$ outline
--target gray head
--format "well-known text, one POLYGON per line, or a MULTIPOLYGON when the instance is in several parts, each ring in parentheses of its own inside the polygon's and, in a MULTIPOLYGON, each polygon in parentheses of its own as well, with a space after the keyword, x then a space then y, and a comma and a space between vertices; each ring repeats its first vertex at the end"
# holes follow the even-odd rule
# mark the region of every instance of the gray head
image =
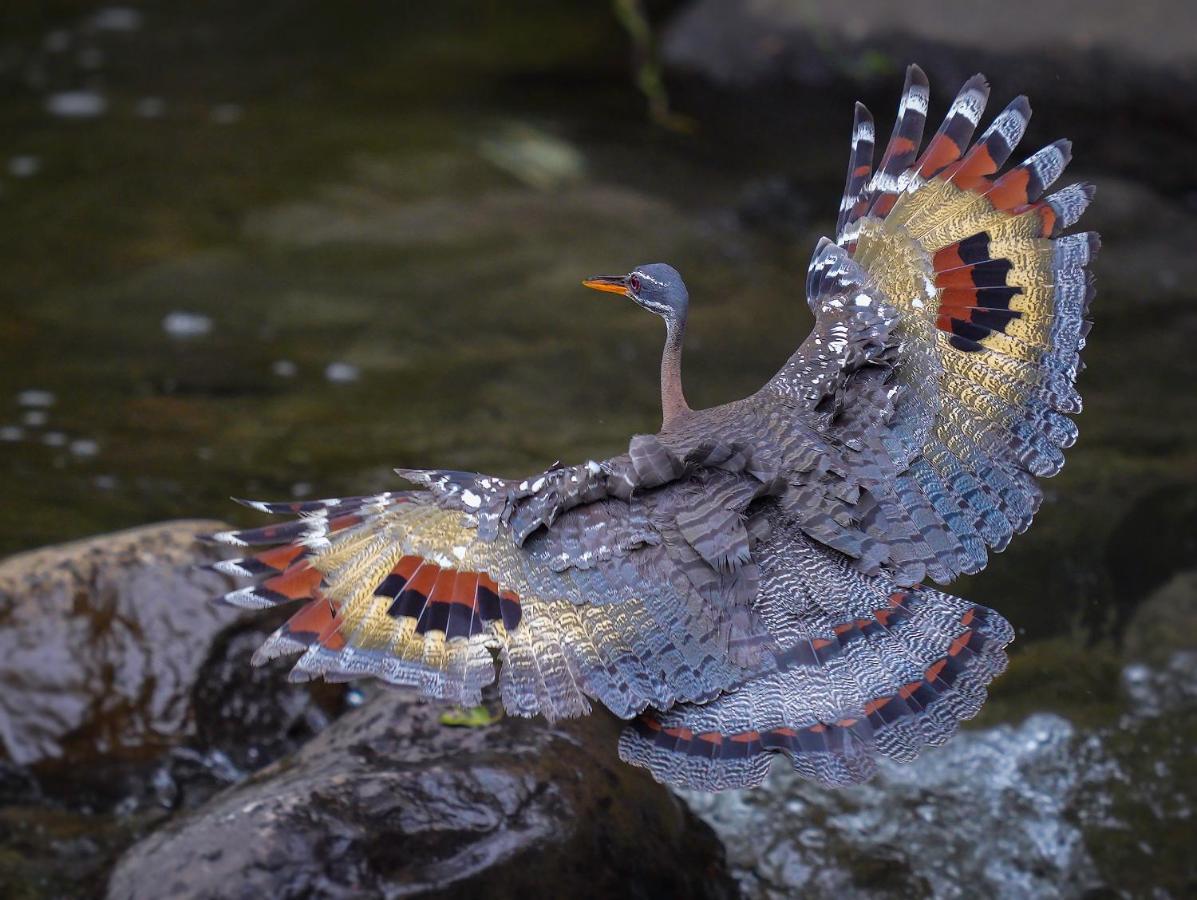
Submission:
POLYGON ((680 275, 673 267, 663 263, 640 265, 626 276, 595 276, 584 281, 584 285, 593 289, 620 294, 629 297, 640 306, 672 322, 684 321, 688 305, 688 292, 680 275))

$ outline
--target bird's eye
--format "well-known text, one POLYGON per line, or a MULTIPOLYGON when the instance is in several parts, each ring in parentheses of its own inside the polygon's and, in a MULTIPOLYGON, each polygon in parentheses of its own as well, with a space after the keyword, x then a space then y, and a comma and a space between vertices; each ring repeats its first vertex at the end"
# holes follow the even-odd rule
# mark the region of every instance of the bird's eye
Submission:
POLYGON ((629 285, 632 291, 636 293, 639 293, 641 286, 641 281, 638 275, 634 275, 630 278, 629 285))

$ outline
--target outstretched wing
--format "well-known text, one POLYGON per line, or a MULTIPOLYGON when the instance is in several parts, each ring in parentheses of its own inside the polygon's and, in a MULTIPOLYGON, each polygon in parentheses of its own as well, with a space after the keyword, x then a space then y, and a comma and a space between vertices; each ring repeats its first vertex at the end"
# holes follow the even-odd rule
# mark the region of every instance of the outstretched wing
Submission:
POLYGON ((284 525, 213 535, 213 540, 232 545, 274 544, 273 548, 215 565, 224 572, 256 579, 257 583, 230 593, 224 602, 254 608, 301 600, 305 605, 262 646, 257 661, 300 652, 292 677, 337 679, 373 676, 463 704, 478 704, 481 688, 499 676, 505 705, 512 713, 561 717, 588 713, 591 697, 627 718, 651 705, 664 709, 682 700, 703 702, 717 695, 759 662, 770 640, 752 610, 759 575, 751 550, 763 535, 763 520, 747 513, 753 501, 774 491, 777 483, 735 448, 709 443, 680 458, 651 436, 634 438, 629 454, 601 463, 555 469, 521 482, 459 472, 429 471, 403 473, 429 490, 297 504, 250 503, 263 512, 300 516, 284 525))
POLYGON ((788 499, 809 535, 853 557, 865 573, 886 569, 908 585, 928 576, 942 583, 985 566, 988 548, 999 550, 1029 525, 1042 497, 1035 478, 1056 475, 1078 431, 1069 417, 1082 405, 1074 384, 1089 325, 1085 318, 1094 289, 1087 268, 1100 244, 1094 232, 1060 236, 1083 212, 1094 192, 1090 185, 1074 185, 1040 200, 1070 158, 1068 141, 1055 142, 1003 174, 998 174, 1025 130, 1030 111, 1026 98, 1016 98, 971 146, 989 90, 979 74, 966 82, 927 148, 919 153, 928 102, 927 80, 919 68, 911 66, 891 139, 876 170, 872 168, 874 125, 865 107, 857 106, 848 179, 837 225, 837 244, 821 243, 812 261, 807 295, 816 317, 816 329, 761 394, 798 407, 800 426, 812 430, 829 451, 817 478, 801 477, 788 499))

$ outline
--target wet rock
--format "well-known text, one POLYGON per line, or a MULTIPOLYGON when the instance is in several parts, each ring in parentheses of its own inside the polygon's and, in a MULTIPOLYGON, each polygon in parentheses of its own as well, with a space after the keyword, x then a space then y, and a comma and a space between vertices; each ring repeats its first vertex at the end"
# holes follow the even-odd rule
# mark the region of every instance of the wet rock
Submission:
POLYGON ((216 634, 237 616, 205 602, 227 584, 223 577, 193 569, 205 557, 194 536, 221 523, 192 521, 152 526, 14 556, 0 563, 0 883, 6 896, 78 896, 83 884, 102 884, 104 873, 121 851, 164 813, 155 793, 152 774, 191 730, 190 693, 216 634))
MULTIPOLYGON (((785 0, 745 3, 693 0, 662 26, 662 54, 681 97, 688 90, 690 109, 709 109, 713 100, 732 107, 720 114, 722 128, 732 114, 746 136, 763 129, 774 143, 787 140, 800 160, 806 135, 792 133, 774 123, 842 122, 843 110, 823 110, 824 98, 845 93, 868 104, 883 122, 889 122, 904 67, 916 61, 929 73, 932 87, 932 117, 936 122, 955 88, 976 71, 985 72, 994 88, 991 104, 994 114, 1014 94, 1025 90, 1038 110, 1050 110, 1050 125, 1041 114, 1031 122, 1029 140, 1039 146, 1063 134, 1076 140, 1077 171, 1115 173, 1164 187, 1178 200, 1192 192, 1180 171, 1184 166, 1183 140, 1172 147, 1155 136, 1192 136, 1192 94, 1197 87, 1197 45, 1186 36, 1197 26, 1197 7, 1182 0, 1152 0, 1153 13, 1104 0, 1094 9, 1060 11, 1057 5, 1025 0, 1006 5, 972 5, 948 17, 935 2, 894 4, 879 0, 845 6, 832 0, 799 3, 785 0), (1151 21, 1173 22, 1178 29, 1165 38, 1151 21), (1094 129, 1094 122, 1108 125, 1112 115, 1118 127, 1094 129)), ((822 157, 812 156, 808 165, 823 165, 822 157)), ((1183 258, 1173 251, 1169 263, 1183 258)))
POLYGON ((866 76, 904 61, 901 57, 933 60, 970 75, 982 57, 988 65, 1017 57, 1044 71, 1073 67, 1098 73, 1101 65, 1135 66, 1149 70, 1166 69, 1192 78, 1197 72, 1197 47, 1185 36, 1197 27, 1197 15, 1185 0, 1154 0, 1134 8, 1109 0, 1087 6, 1083 15, 1066 15, 1037 0, 1016 0, 1000 6, 977 4, 948 17, 934 1, 894 4, 881 0, 867 0, 847 6, 832 0, 797 3, 790 0, 765 0, 749 4, 729 4, 714 0, 698 0, 689 4, 666 29, 663 52, 668 63, 700 71, 722 82, 746 85, 781 76, 818 77, 840 72, 866 76), (1175 22, 1177 30, 1166 35, 1149 25, 1153 21, 1175 22))
MULTIPOLYGON (((1115 598, 1120 633, 1135 610, 1135 606, 1191 565, 1197 557, 1197 488, 1190 484, 1173 483, 1151 491, 1139 498, 1127 512, 1112 533, 1106 549, 1106 557, 1115 591, 1115 598)), ((1163 614, 1166 623, 1168 618, 1157 606, 1157 615, 1163 614)), ((1184 592, 1178 587, 1177 601, 1184 592)))
MULTIPOLYGON (((251 666, 252 653, 292 611, 286 608, 263 615, 246 616, 210 640, 208 655, 196 672, 189 694, 189 725, 185 737, 160 755, 122 768, 114 811, 121 816, 145 809, 176 812, 196 808, 226 786, 243 781, 252 773, 298 749, 347 709, 351 693, 347 685, 316 682, 293 684, 286 678, 292 660, 280 659, 260 668, 251 666)), ((102 770, 114 771, 114 762, 104 759, 95 764, 102 770)), ((55 777, 71 783, 81 780, 58 772, 55 777)))
POLYGON ((614 751, 619 724, 603 715, 551 726, 539 721, 507 718, 485 728, 452 728, 440 723, 441 707, 418 702, 406 692, 387 691, 347 716, 291 757, 222 794, 201 809, 166 826, 131 849, 114 871, 109 887, 110 898, 306 896, 537 896, 734 897, 718 840, 679 801, 642 772, 620 764, 614 751))
POLYGON ((227 578, 193 568, 206 558, 195 542, 196 534, 220 527, 220 523, 191 521, 155 525, 11 557, 0 564, 0 758, 24 767, 61 761, 76 766, 96 757, 134 759, 173 743, 188 726, 188 695, 215 635, 238 617, 236 611, 220 609, 205 601, 226 589, 227 578))
POLYGON ((195 807, 223 788, 302 745, 344 709, 345 686, 288 684, 282 664, 255 670, 248 665, 251 653, 288 611, 257 616, 215 606, 207 601, 230 586, 226 578, 194 568, 212 553, 194 540, 197 533, 225 527, 219 522, 190 522, 156 525, 20 555, 0 563, 0 851, 0 894, 7 896, 77 896, 81 884, 102 885, 112 863, 127 846, 179 810, 195 807))
POLYGON ((294 658, 282 658, 260 667, 251 666, 252 655, 278 625, 293 612, 289 607, 264 617, 255 617, 219 634, 207 660, 198 673, 191 699, 196 727, 194 746, 211 758, 223 758, 231 769, 249 773, 296 750, 346 710, 348 687, 321 681, 293 684, 287 678, 294 658))
POLYGON ((842 791, 825 790, 798 779, 788 768, 776 768, 761 790, 717 795, 685 794, 687 801, 727 842, 730 861, 747 895, 757 897, 878 897, 901 896, 972 897, 1187 896, 1197 882, 1197 868, 1190 851, 1196 839, 1193 743, 1197 736, 1197 652, 1179 651, 1162 668, 1132 665, 1123 672, 1125 713, 1110 725, 1086 726, 1056 714, 1036 713, 1017 724, 964 732, 944 747, 926 751, 911 765, 883 764, 875 781, 842 791))
POLYGON ((1127 628, 1123 642, 1127 657, 1135 662, 1157 667, 1169 663, 1177 652, 1197 648, 1197 569, 1190 569, 1178 573, 1150 594, 1136 610, 1127 628))
POLYGON ((286 659, 258 669, 249 665, 253 651, 290 612, 284 608, 268 614, 246 614, 208 602, 232 584, 224 576, 195 568, 215 553, 195 540, 196 534, 225 527, 219 522, 178 522, 146 527, 13 557, 0 564, 0 759, 0 790, 45 775, 70 787, 55 788, 74 807, 100 808, 135 805, 148 779, 158 782, 151 796, 178 798, 177 774, 186 782, 198 767, 216 787, 237 779, 297 748, 343 710, 346 688, 340 685, 288 683, 286 659))

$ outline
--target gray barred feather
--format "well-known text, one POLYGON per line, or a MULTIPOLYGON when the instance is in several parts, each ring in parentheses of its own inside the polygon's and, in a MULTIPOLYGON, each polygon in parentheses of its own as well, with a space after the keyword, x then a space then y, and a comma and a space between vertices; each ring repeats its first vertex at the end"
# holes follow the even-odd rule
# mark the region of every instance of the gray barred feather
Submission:
POLYGON ((621 756, 685 786, 710 790, 759 781, 768 769, 758 759, 783 751, 802 775, 833 785, 854 783, 872 775, 875 753, 906 762, 924 745, 941 743, 951 736, 960 720, 976 714, 988 682, 1002 670, 1012 629, 995 613, 927 588, 904 594, 903 606, 890 606, 891 594, 902 589, 890 582, 865 576, 819 550, 798 533, 787 536, 784 562, 768 565, 761 592, 766 616, 781 645, 810 645, 812 635, 834 636, 821 653, 791 654, 789 663, 760 674, 708 704, 680 704, 669 710, 650 712, 651 728, 642 720, 624 730, 620 746, 621 756), (843 733, 830 748, 821 742, 837 729, 843 733), (891 610, 885 625, 873 618, 877 610, 891 610), (949 683, 947 665, 935 670, 938 659, 954 661, 949 683), (759 735, 738 745, 734 739, 759 735), (918 693, 908 686, 923 683, 918 693))

